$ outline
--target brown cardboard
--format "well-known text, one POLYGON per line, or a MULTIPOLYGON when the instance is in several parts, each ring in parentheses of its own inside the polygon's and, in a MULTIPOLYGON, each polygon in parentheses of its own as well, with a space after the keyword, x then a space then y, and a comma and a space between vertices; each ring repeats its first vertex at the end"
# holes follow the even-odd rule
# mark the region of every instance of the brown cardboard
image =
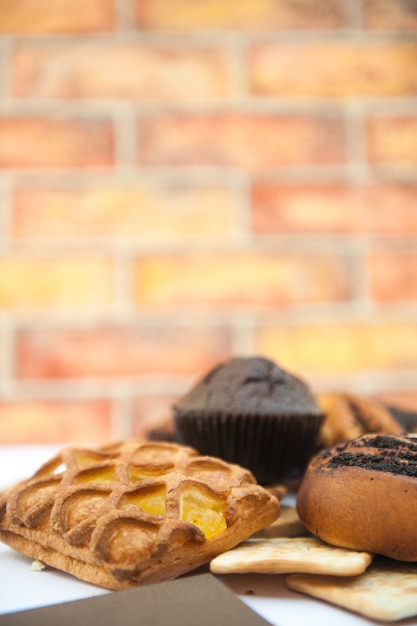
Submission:
POLYGON ((211 574, 204 573, 181 578, 173 581, 151 585, 89 598, 0 616, 0 626, 166 626, 265 626, 270 624, 253 611, 211 574))

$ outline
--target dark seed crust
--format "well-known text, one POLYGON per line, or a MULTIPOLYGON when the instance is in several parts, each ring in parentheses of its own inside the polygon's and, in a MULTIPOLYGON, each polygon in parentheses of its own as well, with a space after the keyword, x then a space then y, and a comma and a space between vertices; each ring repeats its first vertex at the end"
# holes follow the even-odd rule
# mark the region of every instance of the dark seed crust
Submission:
POLYGON ((325 450, 320 456, 323 460, 327 458, 327 463, 324 463, 323 468, 350 467, 355 467, 394 474, 417 477, 417 440, 410 437, 399 437, 379 435, 375 436, 366 436, 338 446, 331 450, 325 450))

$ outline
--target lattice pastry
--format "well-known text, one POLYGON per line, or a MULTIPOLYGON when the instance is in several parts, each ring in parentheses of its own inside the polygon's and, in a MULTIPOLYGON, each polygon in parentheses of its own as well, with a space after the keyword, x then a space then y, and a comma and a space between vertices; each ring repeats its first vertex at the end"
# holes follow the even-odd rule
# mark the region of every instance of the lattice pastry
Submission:
POLYGON ((255 482, 252 474, 240 466, 229 464, 216 458, 199 456, 194 449, 174 443, 126 441, 96 448, 66 448, 40 468, 31 479, 22 481, 2 494, 0 500, 0 540, 21 553, 95 584, 115 590, 174 578, 203 564, 275 521, 279 514, 279 501, 255 482))
POLYGON ((318 402, 325 415, 319 435, 319 445, 323 448, 332 447, 337 444, 350 440, 369 433, 390 433, 399 435, 404 434, 404 429, 386 406, 381 402, 369 397, 347 393, 330 392, 318 395, 318 402))

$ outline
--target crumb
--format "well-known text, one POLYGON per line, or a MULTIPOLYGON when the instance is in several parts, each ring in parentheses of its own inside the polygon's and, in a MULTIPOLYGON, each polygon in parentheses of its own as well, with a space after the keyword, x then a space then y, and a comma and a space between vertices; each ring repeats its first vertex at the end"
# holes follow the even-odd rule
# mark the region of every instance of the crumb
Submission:
POLYGON ((255 592, 253 592, 255 591, 250 589, 245 591, 245 595, 254 595, 255 592))
POLYGON ((36 560, 32 562, 31 566, 30 571, 34 571, 36 572, 44 570, 46 566, 44 563, 38 560, 36 560))

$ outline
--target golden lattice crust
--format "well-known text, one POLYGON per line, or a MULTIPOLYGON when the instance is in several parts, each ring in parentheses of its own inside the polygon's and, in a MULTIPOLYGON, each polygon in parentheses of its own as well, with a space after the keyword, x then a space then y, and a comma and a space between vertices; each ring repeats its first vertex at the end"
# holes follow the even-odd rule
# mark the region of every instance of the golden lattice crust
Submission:
POLYGON ((126 441, 96 448, 66 448, 40 468, 32 478, 21 482, 2 494, 0 501, 0 539, 18 551, 85 580, 110 589, 117 589, 174 578, 201 565, 274 521, 279 516, 279 504, 277 499, 256 483, 251 473, 244 469, 212 457, 202 457, 192 448, 173 443, 126 441))
POLYGON ((330 392, 317 395, 318 402, 325 416, 319 434, 319 447, 324 448, 332 447, 339 443, 347 441, 369 433, 388 433, 400 435, 405 434, 404 429, 386 406, 381 402, 369 397, 347 393, 330 392))

